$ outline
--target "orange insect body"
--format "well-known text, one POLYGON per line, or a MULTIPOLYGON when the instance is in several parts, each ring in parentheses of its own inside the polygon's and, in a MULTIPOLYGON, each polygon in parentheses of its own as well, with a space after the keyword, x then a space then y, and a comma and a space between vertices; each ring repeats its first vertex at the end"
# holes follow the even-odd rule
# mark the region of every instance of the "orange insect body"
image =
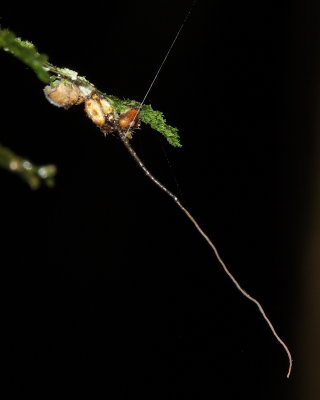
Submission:
POLYGON ((118 122, 121 129, 125 130, 134 129, 138 124, 138 118, 139 110, 134 108, 132 109, 131 109, 121 115, 118 122))

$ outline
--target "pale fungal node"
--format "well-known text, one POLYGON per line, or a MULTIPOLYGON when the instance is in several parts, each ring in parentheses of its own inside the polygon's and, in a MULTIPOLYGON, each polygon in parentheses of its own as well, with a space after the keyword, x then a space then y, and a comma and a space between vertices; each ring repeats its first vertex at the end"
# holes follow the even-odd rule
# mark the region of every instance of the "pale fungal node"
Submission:
MULTIPOLYGON (((107 99, 101 97, 94 93, 90 98, 85 101, 85 109, 87 116, 91 119, 93 123, 100 127, 106 126, 114 121, 114 116, 113 109, 111 105, 107 99)), ((106 133, 108 132, 103 132, 106 133)))
POLYGON ((85 100, 84 96, 78 85, 66 80, 57 80, 51 85, 49 85, 44 88, 44 92, 46 97, 50 103, 56 106, 61 107, 68 109, 69 107, 83 103, 85 100))

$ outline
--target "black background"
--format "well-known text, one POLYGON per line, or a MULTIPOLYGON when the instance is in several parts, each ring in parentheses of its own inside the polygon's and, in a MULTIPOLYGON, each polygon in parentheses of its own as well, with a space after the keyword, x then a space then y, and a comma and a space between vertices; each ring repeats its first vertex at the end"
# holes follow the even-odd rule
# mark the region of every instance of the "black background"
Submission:
MULTIPOLYGON (((2 343, 9 356, 3 357, 12 393, 20 392, 47 397, 53 394, 97 396, 114 398, 165 399, 243 398, 272 399, 295 398, 297 377, 295 369, 290 380, 286 380, 287 358, 254 306, 240 295, 225 275, 209 248, 171 199, 150 182, 115 137, 105 138, 85 115, 81 105, 66 111, 51 106, 43 97, 43 86, 32 71, 8 54, 1 53, 1 143, 39 164, 55 163, 59 169, 55 188, 32 191, 17 177, 1 169, 1 200, 2 328, 6 338, 2 343)), ((214 241, 227 264, 243 286, 260 300, 280 333, 295 353, 296 306, 299 295, 297 271, 305 215, 308 203, 308 178, 312 163, 312 138, 307 129, 313 117, 316 19, 311 3, 259 2, 214 2, 198 0, 146 102, 164 113, 169 124, 179 127, 183 149, 172 149, 159 134, 144 125, 134 136, 132 144, 152 172, 180 198, 214 241)), ((108 94, 139 100, 143 98, 191 3, 187 1, 133 1, 80 3, 69 8, 65 3, 30 5, 25 10, 15 6, 1 14, 1 26, 12 30, 24 39, 30 40, 57 65, 75 69, 108 94)))

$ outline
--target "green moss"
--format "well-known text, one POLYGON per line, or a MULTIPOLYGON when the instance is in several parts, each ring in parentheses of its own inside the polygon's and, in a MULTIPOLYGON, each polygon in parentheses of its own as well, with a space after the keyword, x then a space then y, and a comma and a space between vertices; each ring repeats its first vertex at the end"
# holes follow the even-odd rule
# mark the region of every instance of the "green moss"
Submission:
POLYGON ((181 147, 180 138, 178 133, 178 129, 167 124, 162 112, 154 110, 150 105, 143 105, 141 109, 140 116, 141 120, 145 123, 150 125, 153 129, 163 134, 167 140, 172 146, 177 147, 181 147))
MULTIPOLYGON (((140 111, 140 117, 141 121, 151 126, 151 128, 161 133, 173 147, 181 147, 180 138, 178 133, 178 129, 167 124, 163 114, 161 111, 154 110, 151 105, 143 105, 140 111)), ((111 95, 106 95, 111 102, 117 113, 121 114, 121 113, 125 112, 134 107, 139 108, 140 103, 136 101, 127 99, 119 99, 118 97, 111 95)))
POLYGON ((139 102, 133 100, 127 99, 121 99, 113 95, 109 95, 103 93, 103 95, 107 97, 113 107, 118 114, 121 114, 127 111, 132 108, 136 107, 137 109, 139 106, 139 102))

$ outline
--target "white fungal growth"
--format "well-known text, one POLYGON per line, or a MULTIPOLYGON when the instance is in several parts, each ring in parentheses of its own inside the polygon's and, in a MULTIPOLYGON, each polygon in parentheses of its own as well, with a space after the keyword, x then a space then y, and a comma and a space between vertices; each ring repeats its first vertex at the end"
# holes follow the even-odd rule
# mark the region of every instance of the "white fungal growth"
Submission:
POLYGON ((80 92, 80 96, 82 96, 84 98, 88 98, 92 93, 93 89, 89 86, 87 86, 79 85, 78 87, 80 92))
POLYGON ((67 68, 61 68, 60 70, 61 74, 62 74, 70 79, 74 81, 77 80, 78 76, 78 73, 77 72, 67 68))
POLYGON ((27 170, 31 170, 32 169, 32 165, 29 161, 25 160, 22 164, 23 168, 27 170))

